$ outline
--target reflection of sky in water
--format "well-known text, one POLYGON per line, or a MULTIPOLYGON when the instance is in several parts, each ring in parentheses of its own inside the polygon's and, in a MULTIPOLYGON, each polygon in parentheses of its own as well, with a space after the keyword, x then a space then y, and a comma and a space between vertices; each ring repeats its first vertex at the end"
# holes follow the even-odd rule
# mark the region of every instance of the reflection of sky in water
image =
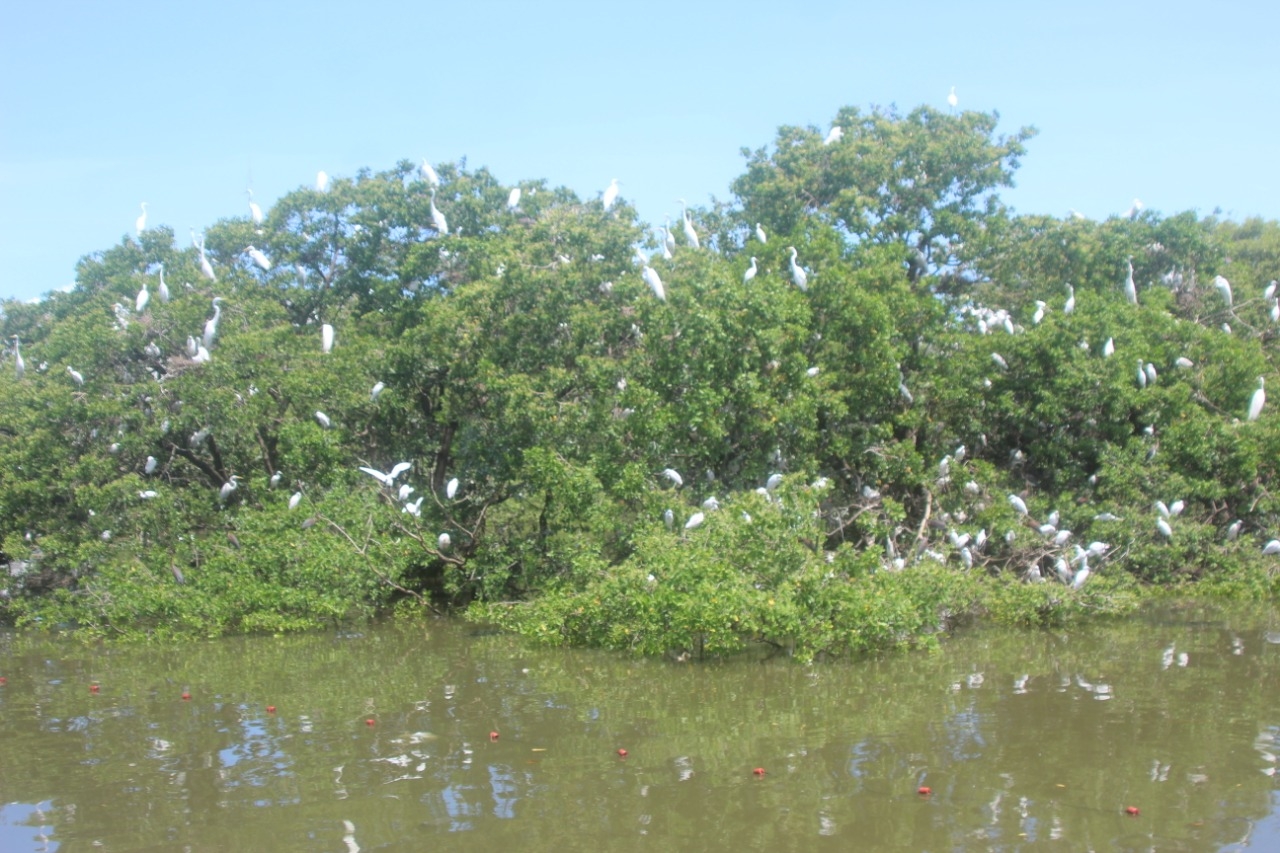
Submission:
POLYGON ((60 843, 49 838, 53 832, 53 825, 49 818, 53 803, 46 801, 36 804, 16 802, 0 805, 0 850, 25 850, 56 851, 60 849, 60 843))

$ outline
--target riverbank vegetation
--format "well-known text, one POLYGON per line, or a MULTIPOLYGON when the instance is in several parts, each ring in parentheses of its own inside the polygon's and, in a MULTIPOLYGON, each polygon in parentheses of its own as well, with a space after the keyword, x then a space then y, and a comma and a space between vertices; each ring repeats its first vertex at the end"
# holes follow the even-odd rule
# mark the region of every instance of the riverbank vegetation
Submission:
POLYGON ((916 644, 970 615, 1033 625, 1127 610, 1144 590, 1190 587, 1258 599, 1275 596, 1276 472, 1280 427, 1261 395, 1276 349, 1280 225, 1138 210, 1105 221, 1018 215, 1001 205, 1033 130, 998 135, 996 114, 841 109, 838 138, 815 128, 782 127, 772 144, 749 152, 729 201, 685 212, 665 228, 642 224, 624 198, 585 199, 533 179, 513 185, 459 162, 365 172, 285 195, 263 217, 220 221, 183 248, 169 227, 147 229, 81 261, 75 287, 32 304, 3 303, 9 364, 0 374, 0 563, 7 566, 2 615, 16 624, 79 628, 89 636, 283 631, 367 616, 389 608, 460 610, 537 639, 682 655, 728 652, 761 641, 808 656, 916 644))

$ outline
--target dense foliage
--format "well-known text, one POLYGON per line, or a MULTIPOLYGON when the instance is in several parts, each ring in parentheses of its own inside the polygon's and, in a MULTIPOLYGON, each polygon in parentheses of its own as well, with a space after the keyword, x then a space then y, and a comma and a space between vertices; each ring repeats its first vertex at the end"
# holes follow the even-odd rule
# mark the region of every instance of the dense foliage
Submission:
POLYGON ((1151 214, 1100 221, 1014 215, 999 203, 1033 131, 997 137, 995 114, 945 114, 923 107, 911 112, 841 110, 838 140, 810 128, 782 127, 773 145, 750 153, 732 203, 685 214, 701 246, 680 226, 653 234, 629 208, 525 180, 517 196, 484 169, 398 167, 288 194, 263 219, 223 220, 181 249, 169 228, 153 228, 80 262, 75 288, 35 303, 2 305, 10 368, 0 372, 0 561, 10 567, 3 612, 19 624, 72 625, 97 633, 287 630, 372 613, 397 602, 470 611, 537 638, 679 654, 729 651, 758 640, 812 654, 912 643, 970 612, 1030 623, 1125 608, 1136 586, 1196 581, 1260 597, 1277 589, 1264 543, 1275 526, 1280 430, 1270 408, 1246 418, 1259 378, 1270 374, 1280 309, 1268 282, 1280 264, 1280 225, 1151 214), (359 468, 388 473, 401 460, 410 464, 385 484, 359 468), (1123 287, 1131 261, 1136 305, 1123 287))

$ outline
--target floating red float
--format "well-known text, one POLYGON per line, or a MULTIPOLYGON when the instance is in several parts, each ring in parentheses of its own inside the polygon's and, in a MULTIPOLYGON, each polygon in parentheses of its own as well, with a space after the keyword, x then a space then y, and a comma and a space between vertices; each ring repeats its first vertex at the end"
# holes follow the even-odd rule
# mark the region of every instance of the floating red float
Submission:
POLYGON ((1130 816, 1137 816, 1140 814, 1140 810, 1134 806, 1129 806, 1125 808, 1125 813, 1130 816))
POLYGON ((932 792, 931 788, 927 786, 922 786, 918 788, 917 793, 922 796, 929 796, 932 792))

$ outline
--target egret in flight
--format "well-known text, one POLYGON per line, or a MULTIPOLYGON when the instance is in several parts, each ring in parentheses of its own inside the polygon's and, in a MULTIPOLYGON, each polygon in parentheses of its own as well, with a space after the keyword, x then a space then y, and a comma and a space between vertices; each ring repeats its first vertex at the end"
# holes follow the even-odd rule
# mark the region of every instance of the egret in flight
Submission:
POLYGON ((378 479, 385 487, 391 487, 398 476, 411 467, 411 462, 400 462, 391 468, 389 472, 384 473, 372 468, 362 466, 358 469, 378 479))
POLYGON ((797 251, 794 247, 787 247, 790 254, 790 270, 793 283, 803 291, 807 291, 807 275, 803 268, 796 263, 797 251))
POLYGON ((144 202, 140 204, 142 212, 137 218, 135 222, 135 227, 137 235, 140 236, 146 228, 147 218, 147 203, 144 202))
POLYGON ((1266 397, 1264 389, 1264 377, 1258 376, 1258 387, 1252 395, 1248 411, 1247 420, 1254 421, 1258 419, 1264 406, 1266 397))

